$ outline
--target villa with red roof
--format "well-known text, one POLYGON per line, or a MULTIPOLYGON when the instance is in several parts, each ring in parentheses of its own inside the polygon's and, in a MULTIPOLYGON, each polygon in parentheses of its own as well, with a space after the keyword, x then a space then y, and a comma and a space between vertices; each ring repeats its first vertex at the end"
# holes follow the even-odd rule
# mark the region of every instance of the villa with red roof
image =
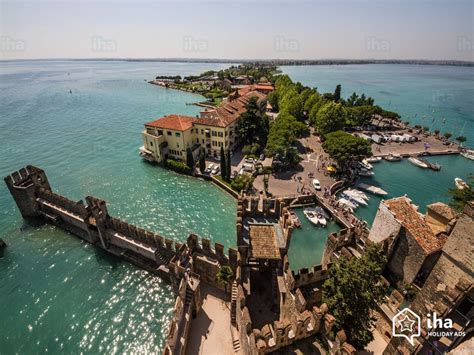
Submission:
POLYGON ((175 114, 171 114, 145 124, 145 128, 142 134, 144 144, 140 149, 140 155, 144 158, 151 161, 162 162, 167 158, 186 162, 187 150, 190 149, 195 160, 199 155, 202 149, 208 157, 216 157, 220 155, 221 147, 225 150, 233 151, 239 143, 238 124, 240 116, 246 109, 246 105, 252 97, 256 97, 258 101, 263 102, 267 96, 260 91, 254 90, 236 97, 231 95, 228 100, 216 108, 205 108, 197 117, 175 114))

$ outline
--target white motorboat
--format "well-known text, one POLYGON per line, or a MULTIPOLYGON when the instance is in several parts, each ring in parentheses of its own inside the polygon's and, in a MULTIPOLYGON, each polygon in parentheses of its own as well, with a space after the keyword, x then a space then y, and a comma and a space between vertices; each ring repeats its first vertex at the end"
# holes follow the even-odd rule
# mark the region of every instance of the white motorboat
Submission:
POLYGON ((358 170, 359 175, 361 176, 370 177, 374 175, 374 172, 368 170, 364 168, 362 168, 358 170))
POLYGON ((327 223, 325 217, 321 214, 317 213, 316 216, 318 220, 318 223, 325 227, 327 223))
POLYGON ((408 161, 413 164, 421 168, 426 168, 430 167, 424 162, 414 157, 410 157, 409 159, 408 157, 408 161))
POLYGON ((355 202, 359 204, 367 205, 367 203, 360 195, 354 194, 349 191, 346 190, 342 195, 347 199, 352 202, 354 203, 355 202))
POLYGON ((313 179, 312 182, 313 187, 317 190, 319 190, 317 191, 321 190, 321 185, 319 180, 317 179, 313 179))
POLYGON ((374 194, 379 195, 387 195, 388 193, 384 190, 378 187, 370 185, 368 184, 360 183, 356 186, 359 188, 374 194))
POLYGON ((362 168, 369 170, 373 169, 373 167, 369 162, 368 164, 367 160, 363 160, 362 162, 358 162, 358 165, 362 168))
POLYGON ((469 186, 463 179, 459 178, 455 178, 454 180, 455 182, 456 188, 460 190, 468 189, 470 188, 469 186))
POLYGON ((314 211, 309 209, 305 209, 303 212, 306 217, 309 221, 315 225, 318 225, 319 221, 319 219, 314 211))
POLYGON ((466 158, 472 160, 474 160, 474 151, 472 150, 469 150, 462 152, 461 155, 466 158))
POLYGON ((318 206, 313 209, 318 213, 323 215, 325 219, 329 219, 330 217, 326 211, 321 207, 318 206))
POLYGON ((368 201, 369 199, 369 197, 363 192, 356 189, 355 189, 350 188, 345 191, 349 191, 352 195, 353 194, 357 195, 361 197, 365 200, 368 201))
POLYGON ((377 163, 381 161, 383 159, 380 157, 369 157, 371 158, 367 158, 366 161, 369 163, 377 163))
POLYGON ((343 205, 344 205, 351 208, 351 209, 355 209, 358 207, 355 204, 348 200, 344 198, 340 198, 338 201, 340 203, 343 205))
POLYGON ((394 162, 396 161, 400 161, 402 159, 401 155, 394 153, 392 154, 388 154, 390 155, 385 156, 385 160, 394 162))

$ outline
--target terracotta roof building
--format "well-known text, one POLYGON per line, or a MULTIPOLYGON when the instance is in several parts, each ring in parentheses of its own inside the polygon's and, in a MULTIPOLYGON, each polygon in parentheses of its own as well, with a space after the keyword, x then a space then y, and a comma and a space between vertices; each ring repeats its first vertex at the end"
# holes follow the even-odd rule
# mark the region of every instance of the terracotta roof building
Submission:
POLYGON ((164 129, 168 129, 180 131, 184 131, 192 127, 193 123, 196 119, 195 117, 176 114, 171 114, 147 123, 145 123, 145 127, 149 126, 150 127, 155 127, 164 129))
POLYGON ((388 261, 387 267, 389 270, 394 282, 402 284, 408 284, 422 280, 426 277, 437 259, 446 240, 446 235, 442 234, 436 235, 426 221, 423 215, 421 215, 408 197, 403 196, 381 202, 369 234, 369 240, 378 243, 382 243, 386 246, 388 261))

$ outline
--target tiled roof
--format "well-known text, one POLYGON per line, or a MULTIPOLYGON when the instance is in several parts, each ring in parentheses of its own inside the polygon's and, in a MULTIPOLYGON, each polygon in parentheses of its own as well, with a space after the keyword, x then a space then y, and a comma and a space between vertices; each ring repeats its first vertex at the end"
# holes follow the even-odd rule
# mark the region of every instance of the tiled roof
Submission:
POLYGON ((274 87, 272 85, 268 84, 251 84, 253 85, 248 85, 243 87, 238 90, 239 95, 244 95, 250 92, 255 91, 273 91, 274 89, 274 87))
POLYGON ((416 241, 426 254, 430 254, 441 249, 444 243, 445 239, 441 238, 438 239, 422 217, 415 208, 411 202, 412 201, 404 196, 385 201, 383 202, 389 209, 395 217, 416 241))
POLYGON ((273 224, 269 225, 250 225, 250 230, 249 232, 251 248, 251 257, 259 259, 280 259, 280 254, 279 249, 277 245, 274 226, 273 224))
POLYGON ((192 127, 194 121, 196 121, 196 118, 191 116, 179 115, 175 114, 171 114, 160 118, 151 122, 146 123, 145 126, 149 126, 154 127, 175 130, 180 131, 184 131, 192 127))
POLYGON ((225 103, 214 109, 206 110, 201 112, 201 116, 194 122, 205 125, 220 127, 225 127, 236 121, 245 110, 245 108, 251 97, 257 97, 259 101, 265 98, 267 96, 257 91, 252 91, 231 101, 225 103))

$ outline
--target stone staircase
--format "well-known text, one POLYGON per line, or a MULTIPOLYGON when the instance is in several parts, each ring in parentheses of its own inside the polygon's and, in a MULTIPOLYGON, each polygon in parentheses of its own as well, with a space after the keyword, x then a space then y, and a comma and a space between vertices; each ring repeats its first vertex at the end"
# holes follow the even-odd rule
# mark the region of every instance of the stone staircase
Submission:
POLYGON ((237 282, 235 280, 232 284, 231 295, 231 323, 232 325, 236 325, 236 313, 237 311, 236 306, 238 294, 237 282))
POLYGON ((235 353, 240 353, 241 347, 240 348, 240 343, 239 339, 237 339, 233 341, 233 349, 235 353))

